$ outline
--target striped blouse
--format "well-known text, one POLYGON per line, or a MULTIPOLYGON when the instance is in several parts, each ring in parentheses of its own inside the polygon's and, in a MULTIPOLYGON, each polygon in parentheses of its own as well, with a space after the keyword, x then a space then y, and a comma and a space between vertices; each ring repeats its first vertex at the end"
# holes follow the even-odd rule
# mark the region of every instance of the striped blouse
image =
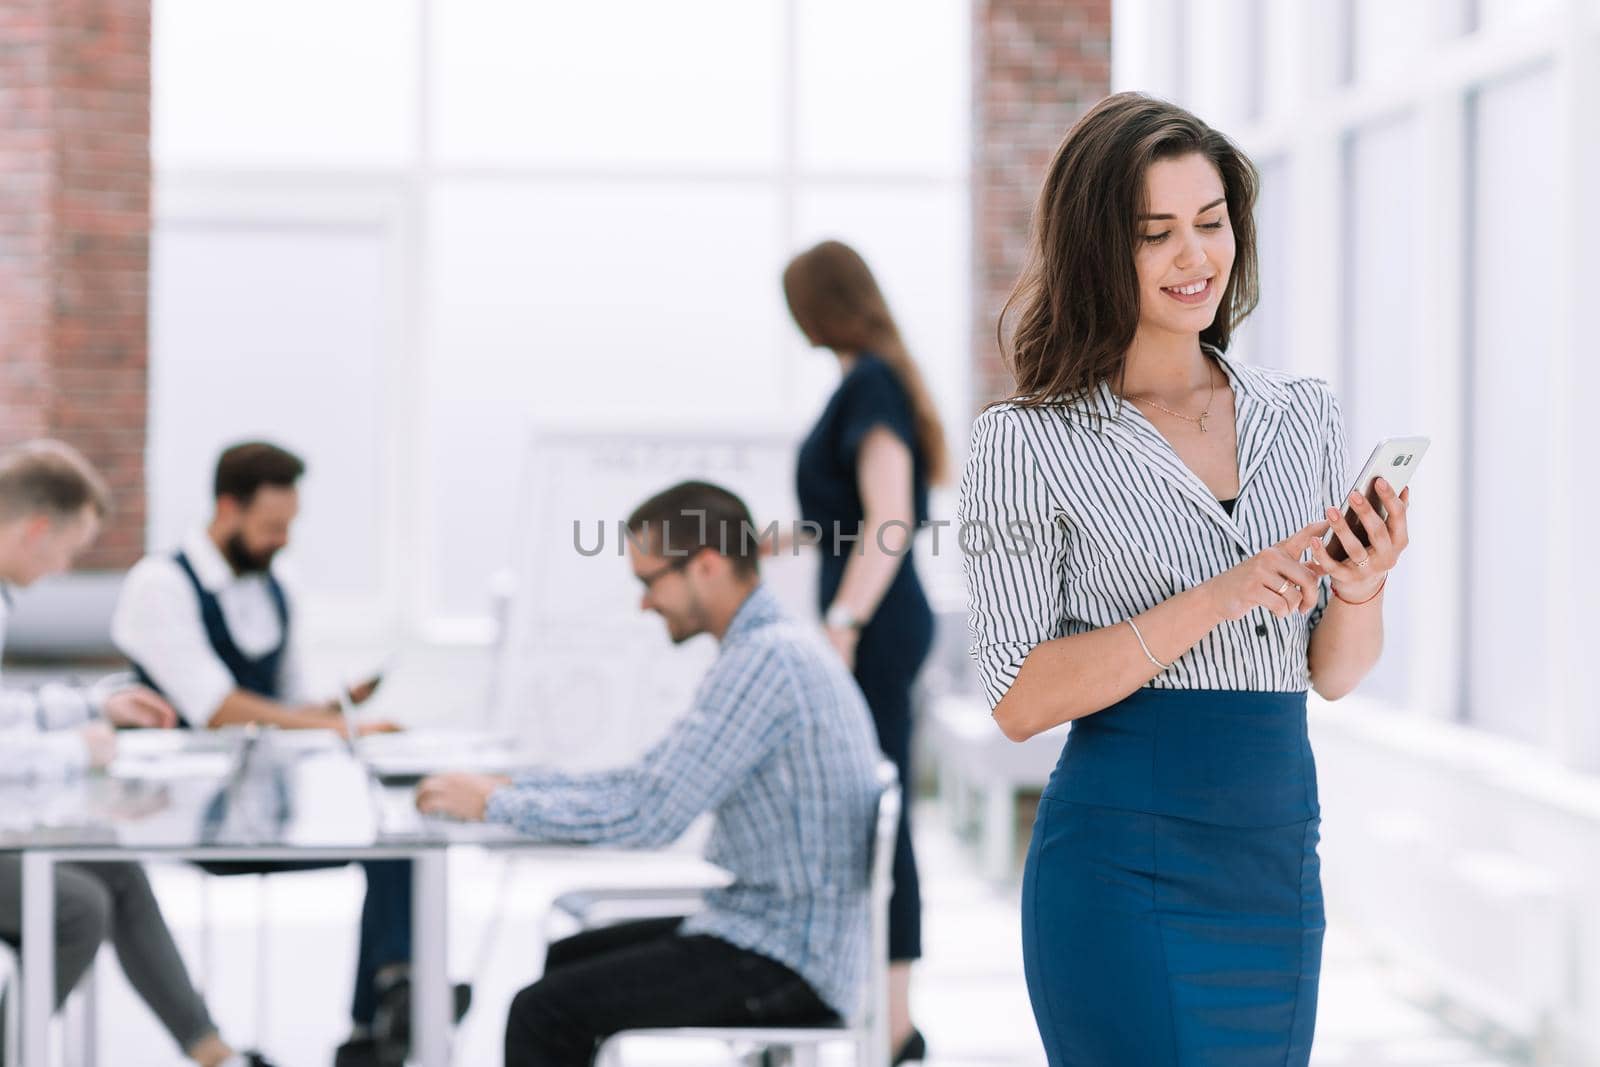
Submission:
MULTIPOLYGON (((991 705, 999 703, 1034 646, 1052 639, 1115 625, 1209 579, 1321 518, 1346 493, 1344 429, 1338 400, 1325 381, 1230 361, 1209 345, 1234 389, 1240 488, 1232 516, 1134 405, 1120 402, 1106 383, 1085 397, 1042 408, 999 405, 981 413, 974 425, 958 508, 975 660, 991 705)), ((1307 655, 1310 635, 1326 608, 1331 584, 1323 578, 1314 612, 1277 619, 1263 607, 1219 625, 1148 684, 1152 688, 1305 691, 1309 686, 1307 655)))

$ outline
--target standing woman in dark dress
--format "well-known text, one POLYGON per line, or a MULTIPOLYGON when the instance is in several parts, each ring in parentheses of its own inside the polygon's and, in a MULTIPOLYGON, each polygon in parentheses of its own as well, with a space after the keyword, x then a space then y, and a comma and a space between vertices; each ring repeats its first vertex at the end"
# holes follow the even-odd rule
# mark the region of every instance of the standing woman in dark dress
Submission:
MULTIPOLYGON (((829 640, 851 667, 873 713, 882 752, 896 763, 903 786, 911 788, 911 687, 933 641, 933 619, 910 552, 914 532, 927 518, 928 485, 945 480, 948 460, 936 410, 869 268, 858 254, 843 243, 827 241, 794 258, 783 273, 784 291, 795 322, 813 346, 830 348, 839 360, 843 378, 798 454, 797 487, 802 517, 822 528, 818 604, 829 640)), ((921 956, 921 909, 907 804, 902 810, 893 868, 894 890, 890 908, 890 1035, 896 1063, 923 1059, 926 1044, 909 1017, 910 963, 921 956)))
POLYGON ((1351 691, 1376 662, 1383 642, 1383 585, 1407 544, 1407 492, 1376 483, 1387 517, 1347 489, 1343 423, 1335 393, 1320 379, 1246 365, 1226 355, 1232 331, 1255 304, 1254 167, 1230 141, 1180 107, 1126 92, 1096 104, 1067 135, 1049 168, 1034 217, 1033 262, 1007 309, 1016 313, 1007 348, 1018 393, 976 420, 958 514, 973 530, 1024 531, 1025 551, 983 551, 980 536, 966 554, 975 653, 998 724, 1015 741, 1071 721, 1066 746, 1039 804, 1021 892, 1024 962, 1031 1002, 1052 1067, 1305 1067, 1311 1054, 1324 923, 1317 850, 1320 810, 1306 719, 1307 686, 1331 701, 1351 691), (1336 562, 1320 540, 1331 526, 1348 556, 1336 562))

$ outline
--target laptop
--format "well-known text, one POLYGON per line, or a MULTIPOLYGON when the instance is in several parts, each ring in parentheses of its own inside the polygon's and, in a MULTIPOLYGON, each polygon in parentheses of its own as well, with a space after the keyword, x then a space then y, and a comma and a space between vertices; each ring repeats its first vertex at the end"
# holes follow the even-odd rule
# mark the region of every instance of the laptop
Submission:
POLYGON ((412 836, 422 833, 425 824, 421 813, 417 811, 412 795, 407 791, 388 788, 358 741, 355 709, 347 688, 341 684, 338 688, 337 704, 344 726, 344 740, 349 755, 365 776, 374 823, 383 837, 412 836))
POLYGON ((339 709, 346 726, 347 742, 352 757, 362 763, 384 786, 411 786, 431 774, 449 771, 462 771, 485 774, 512 774, 534 762, 521 748, 512 734, 487 730, 422 727, 393 733, 373 734, 356 740, 356 712, 347 692, 342 687, 339 694, 339 709))

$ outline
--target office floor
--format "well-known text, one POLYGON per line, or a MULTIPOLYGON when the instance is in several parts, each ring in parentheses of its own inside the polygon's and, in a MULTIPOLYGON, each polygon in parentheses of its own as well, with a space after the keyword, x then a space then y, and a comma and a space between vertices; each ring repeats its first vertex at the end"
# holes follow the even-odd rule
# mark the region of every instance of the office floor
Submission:
MULTIPOLYGON (((312 1067, 330 1062, 329 1051, 344 1035, 361 882, 352 870, 208 883, 182 867, 165 867, 152 874, 165 909, 225 1031, 239 1042, 258 1043, 285 1067, 312 1067), (265 989, 255 983, 258 951, 264 950, 265 989), (268 916, 267 939, 257 942, 257 916, 268 916), (199 963, 210 960, 209 978, 199 963)), ((927 897, 927 957, 917 973, 916 1010, 938 1067, 993 1067, 1043 1064, 1021 976, 1014 887, 996 888, 975 877, 968 852, 945 829, 936 810, 923 806, 919 837, 927 897)), ((452 859, 452 970, 476 984, 476 1002, 458 1037, 458 1064, 497 1064, 506 1005, 517 989, 537 974, 546 904, 562 887, 620 875, 614 866, 595 873, 574 864, 516 864, 508 878, 501 859, 469 851, 452 859), (491 931, 488 921, 503 893, 503 918, 491 931)), ((1354 934, 1335 925, 1329 934, 1314 1065, 1331 1067, 1506 1067, 1510 1063, 1476 1047, 1402 994, 1398 983, 1354 934)), ((101 958, 101 1062, 116 1067, 166 1067, 183 1062, 127 987, 108 953, 101 958)), ((716 1047, 638 1045, 628 1062, 710 1066, 727 1061, 716 1047)), ((849 1062, 842 1051, 824 1062, 849 1062)))

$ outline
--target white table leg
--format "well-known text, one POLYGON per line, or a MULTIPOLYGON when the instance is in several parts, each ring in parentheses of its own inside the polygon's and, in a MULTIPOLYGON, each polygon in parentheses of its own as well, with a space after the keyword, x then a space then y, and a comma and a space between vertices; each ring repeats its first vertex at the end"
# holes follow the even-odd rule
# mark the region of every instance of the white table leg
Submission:
POLYGON ((958 838, 965 839, 971 829, 971 794, 969 782, 963 777, 953 771, 949 773, 947 786, 944 776, 940 781, 941 792, 948 790, 949 799, 948 806, 950 824, 958 838))
POLYGON ((54 1006, 55 966, 55 922, 54 877, 55 857, 46 852, 24 851, 22 859, 22 980, 21 1001, 23 1062, 31 1066, 51 1064, 50 1041, 50 1024, 54 1006))
POLYGON ((421 1067, 448 1067, 453 1020, 451 983, 449 978, 447 944, 448 908, 448 853, 437 849, 420 852, 413 860, 413 955, 411 973, 413 1060, 421 1067))
POLYGON ((98 1067, 98 1036, 99 1006, 97 966, 92 966, 80 984, 83 1014, 81 1035, 83 1043, 81 1067, 98 1067))
POLYGON ((271 981, 272 904, 271 895, 272 881, 270 875, 258 875, 253 877, 253 908, 255 915, 255 979, 254 988, 255 1006, 252 1032, 254 1045, 259 1048, 267 1046, 270 1029, 271 981))
POLYGON ((62 1030, 64 1058, 68 1067, 97 1067, 97 965, 92 963, 64 1005, 62 1030))

